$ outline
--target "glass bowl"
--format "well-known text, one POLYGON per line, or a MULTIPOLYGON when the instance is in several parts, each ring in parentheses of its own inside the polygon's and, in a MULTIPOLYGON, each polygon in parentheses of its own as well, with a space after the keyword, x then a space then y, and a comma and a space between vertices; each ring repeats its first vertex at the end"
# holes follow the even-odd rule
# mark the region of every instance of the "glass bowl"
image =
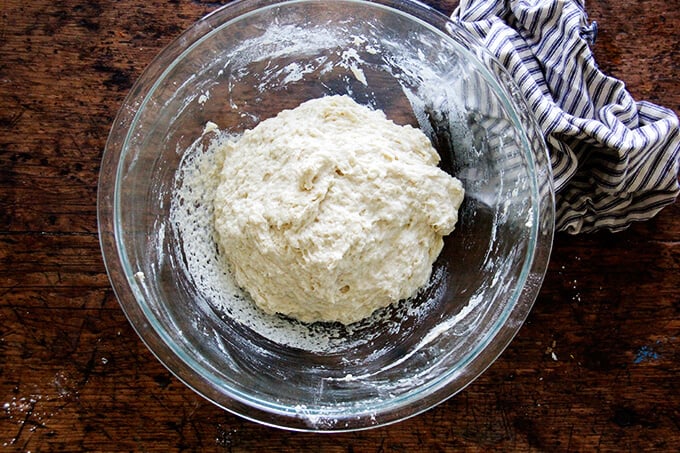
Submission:
POLYGON ((395 422, 418 414, 456 394, 477 377, 499 356, 523 323, 540 288, 550 254, 555 220, 551 169, 545 145, 527 105, 500 64, 445 16, 419 3, 408 1, 309 0, 275 1, 244 0, 228 4, 193 25, 154 60, 133 87, 114 122, 103 157, 98 191, 98 215, 101 246, 111 283, 127 317, 149 349, 180 380, 216 405, 253 421, 294 430, 335 431, 363 429, 395 422), (359 103, 384 111, 389 119, 421 128, 430 138, 442 157, 441 167, 461 179, 467 192, 456 229, 446 240, 427 286, 412 298, 379 311, 370 318, 352 325, 306 324, 260 312, 230 281, 214 245, 209 194, 203 192, 178 198, 177 192, 192 193, 189 163, 208 157, 208 143, 216 137, 209 124, 215 123, 222 133, 236 135, 286 108, 292 108, 309 99, 335 94, 349 95, 359 103))

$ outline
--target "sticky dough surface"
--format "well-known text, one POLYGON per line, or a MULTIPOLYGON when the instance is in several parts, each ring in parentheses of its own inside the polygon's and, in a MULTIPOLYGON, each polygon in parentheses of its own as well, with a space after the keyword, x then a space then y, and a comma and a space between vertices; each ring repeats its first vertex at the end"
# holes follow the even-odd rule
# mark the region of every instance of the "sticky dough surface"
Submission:
POLYGON ((453 231, 464 192, 460 181, 438 168, 439 157, 422 131, 408 126, 399 126, 386 119, 384 113, 362 106, 345 96, 330 96, 305 102, 295 109, 282 111, 224 146, 224 162, 214 200, 215 224, 220 251, 224 254, 236 281, 265 312, 286 314, 304 322, 335 321, 347 324, 366 318, 377 309, 411 296, 428 281, 433 263, 442 249, 443 237, 453 231))

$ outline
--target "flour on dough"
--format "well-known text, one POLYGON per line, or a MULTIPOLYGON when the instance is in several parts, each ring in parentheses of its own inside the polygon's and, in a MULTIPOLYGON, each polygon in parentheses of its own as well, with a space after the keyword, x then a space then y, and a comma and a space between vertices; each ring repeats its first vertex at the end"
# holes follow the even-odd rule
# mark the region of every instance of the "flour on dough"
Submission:
POLYGON ((265 312, 284 314, 304 322, 335 321, 347 324, 366 318, 377 309, 413 295, 428 281, 433 263, 443 247, 443 237, 454 229, 464 192, 461 182, 438 168, 439 157, 423 132, 410 126, 400 126, 386 119, 383 112, 359 105, 347 96, 329 96, 305 102, 295 109, 282 111, 224 146, 224 162, 214 200, 215 224, 220 250, 225 256, 236 281, 265 312))

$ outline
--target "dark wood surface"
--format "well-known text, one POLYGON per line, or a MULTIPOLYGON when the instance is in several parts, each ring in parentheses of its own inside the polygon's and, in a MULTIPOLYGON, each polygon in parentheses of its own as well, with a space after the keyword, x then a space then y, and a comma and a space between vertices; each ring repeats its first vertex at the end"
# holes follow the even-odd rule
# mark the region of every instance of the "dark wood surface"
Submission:
MULTIPOLYGON (((327 435, 288 432, 260 426, 224 412, 199 397, 168 373, 138 339, 119 307, 108 282, 98 244, 95 201, 99 163, 111 123, 128 89, 154 55, 195 20, 217 7, 219 3, 194 1, 48 1, 2 0, 0 6, 0 449, 8 451, 321 451, 325 452, 496 451, 678 451, 680 436, 680 205, 669 206, 654 220, 637 224, 623 233, 557 237, 547 277, 529 320, 500 359, 464 392, 424 414, 392 426, 355 433, 327 435)), ((636 99, 647 99, 680 112, 680 4, 675 0, 641 0, 634 2, 588 1, 589 16, 601 25, 595 53, 602 70, 625 81, 636 99)), ((433 6, 448 14, 456 2, 430 1, 433 6)))

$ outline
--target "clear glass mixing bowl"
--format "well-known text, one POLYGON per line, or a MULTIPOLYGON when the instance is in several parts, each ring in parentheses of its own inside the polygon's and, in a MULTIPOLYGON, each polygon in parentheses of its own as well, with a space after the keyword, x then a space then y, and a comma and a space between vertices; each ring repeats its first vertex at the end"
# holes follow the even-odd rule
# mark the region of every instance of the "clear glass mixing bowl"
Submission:
MULTIPOLYGON (((552 245, 554 209, 551 171, 546 149, 529 109, 501 65, 445 16, 416 2, 392 0, 371 2, 354 0, 244 1, 229 4, 198 22, 157 56, 132 89, 113 124, 102 161, 98 200, 99 229, 104 258, 112 285, 127 317, 147 346, 180 380, 217 405, 251 420, 288 429, 326 431, 352 430, 387 424, 415 415, 459 392, 494 361, 522 325, 540 288, 552 245), (460 178, 467 192, 457 227, 434 266, 431 283, 414 298, 378 312, 373 318, 349 327, 319 324, 307 325, 258 312, 245 297, 233 299, 245 312, 226 307, 215 282, 223 275, 218 256, 198 272, 190 263, 194 244, 170 214, 178 205, 173 195, 184 182, 178 175, 189 154, 203 152, 204 128, 210 120, 226 133, 237 134, 286 108, 292 108, 309 99, 332 94, 347 94, 362 104, 383 110, 394 122, 420 127, 432 140, 442 157, 441 167, 460 178)), ((211 240, 209 223, 205 225, 207 243, 211 240)))

